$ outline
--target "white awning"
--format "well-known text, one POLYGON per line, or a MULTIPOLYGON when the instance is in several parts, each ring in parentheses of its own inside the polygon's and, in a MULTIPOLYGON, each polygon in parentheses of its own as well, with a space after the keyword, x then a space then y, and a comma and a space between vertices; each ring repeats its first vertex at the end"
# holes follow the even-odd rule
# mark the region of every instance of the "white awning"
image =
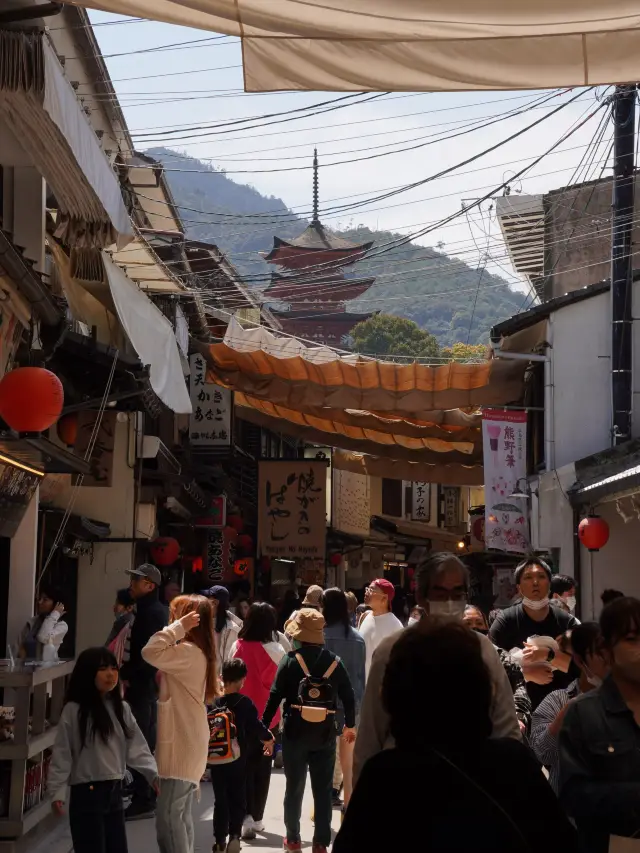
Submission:
POLYGON ((354 0, 134 0, 70 0, 79 5, 242 37, 245 87, 247 91, 303 90, 338 91, 435 91, 528 89, 599 84, 640 80, 640 10, 635 0, 485 0, 354 0))
POLYGON ((118 266, 111 261, 107 253, 103 251, 102 256, 107 279, 116 313, 125 332, 143 364, 150 367, 150 385, 161 401, 176 414, 187 414, 193 411, 184 376, 178 345, 172 325, 155 305, 126 275, 118 266))
POLYGON ((133 239, 133 230, 130 218, 123 201, 119 182, 53 50, 42 33, 0 30, 0 115, 54 192, 59 206, 57 235, 72 247, 105 247, 115 243, 121 248, 133 239))

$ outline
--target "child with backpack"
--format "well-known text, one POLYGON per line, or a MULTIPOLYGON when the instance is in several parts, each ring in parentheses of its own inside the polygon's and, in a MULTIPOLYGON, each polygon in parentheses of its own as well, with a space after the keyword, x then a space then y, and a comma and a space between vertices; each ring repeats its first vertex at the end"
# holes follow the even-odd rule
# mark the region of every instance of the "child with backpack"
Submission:
POLYGON ((246 809, 246 788, 247 756, 253 740, 257 739, 263 742, 266 755, 272 755, 274 739, 270 731, 260 721, 255 704, 245 695, 241 693, 247 674, 247 667, 243 660, 236 658, 222 662, 222 679, 224 686, 224 695, 217 698, 209 713, 209 722, 211 734, 208 761, 214 793, 214 812, 213 819, 214 841, 213 853, 239 853, 241 832, 246 809))
POLYGON ((304 608, 297 612, 286 627, 295 647, 280 662, 262 721, 267 730, 281 703, 284 699, 284 728, 282 742, 286 787, 284 803, 284 816, 287 835, 284 841, 284 851, 301 851, 300 820, 307 770, 310 774, 314 799, 315 825, 312 853, 326 853, 331 840, 332 788, 336 749, 336 714, 338 697, 343 705, 345 726, 341 734, 347 742, 355 741, 355 699, 348 673, 339 657, 324 647, 324 616, 316 610, 304 608))

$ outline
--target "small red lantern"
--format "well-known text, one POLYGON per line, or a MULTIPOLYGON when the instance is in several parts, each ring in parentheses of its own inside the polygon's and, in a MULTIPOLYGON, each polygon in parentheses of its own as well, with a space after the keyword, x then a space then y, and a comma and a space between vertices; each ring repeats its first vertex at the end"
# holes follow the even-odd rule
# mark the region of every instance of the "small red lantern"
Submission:
POLYGON ((243 532, 244 526, 243 518, 239 515, 228 515, 227 518, 226 524, 234 529, 239 534, 243 532))
POLYGON ((342 560, 342 555, 338 553, 332 553, 329 559, 331 565, 336 567, 340 565, 342 560))
POLYGON ((251 536, 247 534, 243 534, 238 536, 237 541, 237 547, 239 551, 241 551, 243 556, 249 556, 253 549, 253 540, 251 536))
POLYGON ((578 529, 578 536, 583 545, 591 552, 598 551, 607 544, 610 533, 608 523, 600 517, 594 514, 590 514, 580 522, 578 529))
POLYGON ((176 539, 167 537, 163 537, 155 540, 150 547, 150 551, 153 562, 158 566, 170 566, 178 559, 180 552, 180 545, 176 539))
POLYGON ((78 429, 78 417, 77 413, 70 413, 64 416, 57 422, 57 434, 61 441, 68 447, 72 447, 76 444, 78 429))
POLYGON ((234 574, 239 577, 246 577, 249 573, 253 566, 253 558, 243 558, 235 561, 234 566, 234 574))
POLYGON ((22 367, 7 373, 0 382, 0 415, 10 428, 21 433, 37 433, 46 430, 56 422, 61 414, 64 402, 64 393, 62 384, 56 375, 50 371, 40 367, 22 367))
POLYGON ((202 557, 194 557, 191 561, 191 570, 193 574, 203 571, 203 561, 202 557))

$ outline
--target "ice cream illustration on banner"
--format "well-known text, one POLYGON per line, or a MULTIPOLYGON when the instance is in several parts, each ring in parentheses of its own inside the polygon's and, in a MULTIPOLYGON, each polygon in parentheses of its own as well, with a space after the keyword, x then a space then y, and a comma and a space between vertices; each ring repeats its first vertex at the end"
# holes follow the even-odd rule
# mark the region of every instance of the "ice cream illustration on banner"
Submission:
POLYGON ((487 431, 489 436, 490 442, 490 448, 494 455, 494 462, 497 467, 497 455, 499 438, 501 433, 501 429, 500 425, 496 424, 488 424, 487 431))

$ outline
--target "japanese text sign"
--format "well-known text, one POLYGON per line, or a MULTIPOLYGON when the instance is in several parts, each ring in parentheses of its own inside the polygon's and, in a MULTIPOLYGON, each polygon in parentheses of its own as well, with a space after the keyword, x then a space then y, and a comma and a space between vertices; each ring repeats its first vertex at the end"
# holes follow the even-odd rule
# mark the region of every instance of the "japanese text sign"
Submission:
POLYGON ((444 524, 445 528, 449 528, 456 527, 459 523, 460 487, 453 487, 445 486, 442 491, 444 507, 444 524))
POLYGON ((299 459, 259 463, 259 492, 258 507, 260 552, 264 555, 289 559, 309 557, 324 559, 326 543, 326 462, 299 459))
POLYGON ((485 539, 486 547, 514 553, 525 553, 528 549, 529 541, 526 499, 511 497, 526 480, 526 441, 527 419, 526 412, 515 412, 484 410, 483 415, 483 443, 485 494, 485 539))
POLYGON ((411 516, 412 520, 423 521, 427 522, 430 521, 430 511, 431 485, 427 482, 412 482, 412 507, 411 516))
POLYGON ((190 416, 189 433, 191 444, 197 446, 230 447, 232 438, 231 422, 232 414, 232 392, 228 389, 206 381, 207 368, 205 360, 201 354, 193 354, 190 359, 190 394, 193 410, 190 416))

